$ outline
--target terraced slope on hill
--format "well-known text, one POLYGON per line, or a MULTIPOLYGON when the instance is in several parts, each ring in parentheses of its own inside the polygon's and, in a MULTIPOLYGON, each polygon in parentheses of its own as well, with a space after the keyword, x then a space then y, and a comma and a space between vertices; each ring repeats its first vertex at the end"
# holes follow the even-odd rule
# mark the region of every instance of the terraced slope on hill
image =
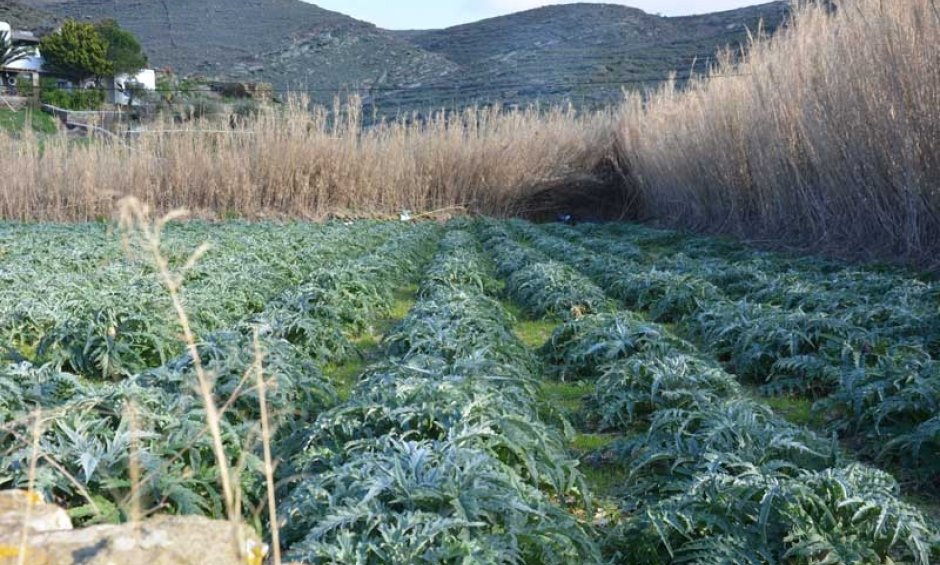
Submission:
POLYGON ((445 81, 462 94, 522 103, 532 99, 553 100, 570 97, 575 102, 607 102, 619 98, 622 88, 641 88, 660 81, 674 70, 681 78, 693 70, 703 71, 720 47, 738 45, 746 39, 748 30, 757 32, 762 22, 766 30, 773 31, 784 21, 789 8, 783 1, 700 16, 665 18, 621 5, 585 3, 549 6, 442 30, 398 32, 400 36, 431 52, 443 55, 461 65, 461 73, 437 81, 442 88, 445 81))

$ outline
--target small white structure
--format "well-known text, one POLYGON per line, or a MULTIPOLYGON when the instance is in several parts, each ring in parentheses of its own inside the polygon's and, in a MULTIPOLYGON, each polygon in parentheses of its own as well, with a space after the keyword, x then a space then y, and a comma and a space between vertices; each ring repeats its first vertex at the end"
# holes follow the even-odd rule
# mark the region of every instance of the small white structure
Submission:
POLYGON ((43 71, 43 59, 39 51, 39 40, 32 32, 15 31, 9 23, 0 21, 0 37, 4 37, 14 45, 28 49, 28 55, 0 68, 0 87, 5 87, 15 89, 20 81, 25 76, 34 88, 38 86, 39 76, 43 71))
POLYGON ((108 95, 108 102, 113 104, 122 105, 139 104, 139 100, 134 100, 132 93, 134 89, 142 90, 152 92, 156 90, 156 72, 151 69, 143 69, 134 75, 122 74, 114 77, 108 95))
POLYGON ((44 61, 40 55, 32 55, 16 61, 7 66, 3 67, 3 71, 14 73, 42 73, 44 61))

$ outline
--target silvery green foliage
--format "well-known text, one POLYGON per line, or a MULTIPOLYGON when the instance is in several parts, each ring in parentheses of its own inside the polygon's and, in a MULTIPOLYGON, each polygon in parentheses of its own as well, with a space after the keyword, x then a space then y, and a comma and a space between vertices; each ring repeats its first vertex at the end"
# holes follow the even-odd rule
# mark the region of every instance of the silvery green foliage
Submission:
POLYGON ((645 352, 630 356, 621 361, 614 362, 602 369, 597 381, 594 394, 589 397, 584 409, 586 417, 590 419, 598 430, 627 432, 633 429, 642 430, 648 429, 652 415, 662 410, 701 410, 716 404, 721 400, 740 397, 743 393, 736 379, 715 365, 696 356, 683 353, 666 353, 645 352))
POLYGON ((498 280, 492 276, 489 262, 483 254, 459 252, 463 249, 476 249, 480 244, 471 232, 462 229, 449 232, 443 244, 452 252, 439 254, 423 275, 422 290, 433 293, 436 289, 451 287, 472 289, 477 294, 494 295, 502 288, 498 280))
POLYGON ((531 264, 513 273, 507 280, 507 286, 509 297, 524 307, 533 316, 553 315, 568 318, 610 309, 610 301, 600 289, 585 277, 573 269, 557 262, 531 264))
POLYGON ((304 283, 288 289, 273 299, 263 311, 251 319, 250 323, 259 327, 267 334, 285 339, 303 350, 312 358, 322 363, 343 361, 356 353, 347 334, 365 331, 372 321, 385 312, 391 303, 394 289, 417 276, 417 271, 427 255, 437 230, 435 226, 426 223, 389 240, 370 252, 353 259, 322 266, 304 283))
POLYGON ((603 291, 577 270, 558 262, 549 260, 541 253, 513 241, 506 230, 494 222, 488 222, 481 227, 484 245, 494 258, 501 276, 506 277, 506 291, 508 296, 533 316, 557 316, 565 318, 575 318, 588 313, 611 311, 614 307, 603 291))
POLYGON ((901 501, 899 487, 890 475, 866 466, 846 463, 833 442, 778 418, 764 406, 740 398, 733 378, 692 352, 667 356, 642 352, 598 364, 597 390, 587 405, 599 428, 620 430, 628 435, 609 449, 605 457, 622 462, 630 471, 623 488, 625 509, 629 516, 609 533, 606 549, 620 560, 647 562, 734 562, 765 563, 881 562, 887 560, 930 564, 937 537, 920 511, 901 501))
POLYGON ((412 309, 404 320, 393 328, 386 338, 389 353, 396 357, 414 357, 418 355, 428 355, 456 362, 475 356, 481 356, 486 359, 525 371, 533 370, 535 361, 531 354, 517 341, 509 328, 509 315, 498 302, 489 297, 477 295, 461 289, 447 290, 440 289, 424 292, 424 298, 412 309))
POLYGON ((697 339, 709 344, 719 358, 726 359, 729 369, 744 378, 760 381, 770 377, 779 388, 802 393, 826 394, 838 385, 840 366, 846 363, 852 352, 866 347, 866 333, 835 316, 785 310, 769 305, 727 301, 715 303, 695 317, 693 332, 697 339))
MULTIPOLYGON (((701 303, 711 301, 721 296, 719 289, 712 284, 693 276, 640 268, 627 258, 636 256, 632 247, 623 255, 613 255, 610 249, 605 249, 604 255, 586 253, 584 248, 560 237, 551 237, 531 224, 517 223, 516 228, 522 237, 536 248, 551 257, 562 259, 596 279, 609 295, 621 301, 628 309, 647 312, 650 319, 660 322, 675 322, 697 311, 701 303)), ((562 233, 571 235, 574 229, 562 233)))
POLYGON ((302 499, 302 504, 289 507, 288 522, 301 521, 312 525, 303 538, 296 542, 288 557, 310 562, 409 563, 568 563, 592 559, 593 545, 570 514, 546 498, 545 494, 486 452, 464 444, 460 436, 444 441, 399 439, 390 434, 383 436, 369 453, 349 458, 345 464, 325 470, 297 487, 291 501, 302 499))
MULTIPOLYGON (((318 367, 357 355, 348 334, 363 330, 392 303, 392 289, 417 279, 440 231, 432 224, 366 223, 320 227, 188 224, 170 229, 163 244, 174 268, 183 265, 195 241, 211 238, 216 249, 186 274, 184 297, 200 336, 198 347, 223 406, 222 436, 232 464, 239 462, 248 518, 265 495, 256 445, 258 408, 251 370, 258 332, 276 432, 280 505, 290 557, 306 562, 561 563, 600 561, 594 531, 574 517, 570 505, 590 511, 583 481, 561 431, 543 419, 537 399, 540 361, 512 335, 512 318, 493 297, 503 289, 472 231, 481 235, 510 297, 531 312, 568 317, 540 352, 552 377, 590 382, 583 423, 622 438, 593 456, 628 470, 620 489, 623 517, 601 532, 608 559, 630 563, 927 563, 938 560, 936 533, 920 511, 904 502, 891 475, 848 460, 834 440, 792 425, 743 395, 731 370, 771 392, 817 396, 835 431, 851 438, 867 452, 935 481, 940 450, 937 355, 940 351, 940 315, 937 285, 904 276, 758 252, 721 240, 635 226, 537 226, 464 219, 453 223, 425 274, 417 306, 387 335, 385 359, 363 373, 350 399, 340 404, 318 367), (668 322, 718 357, 715 363, 650 317, 668 322), (646 315, 619 312, 601 290, 646 315)), ((123 261, 118 246, 101 246, 103 227, 0 227, 0 344, 0 488, 27 484, 32 413, 44 410, 40 449, 77 479, 73 484, 48 460, 39 460, 36 479, 42 491, 71 506, 78 520, 120 520, 129 494, 128 455, 135 444, 144 476, 143 505, 175 512, 222 515, 217 476, 193 369, 156 278, 145 263, 123 261), (94 507, 78 491, 91 493, 94 507)))
POLYGON ((402 439, 445 440, 459 436, 465 446, 472 445, 491 454, 532 482, 559 494, 567 492, 579 478, 566 454, 562 436, 540 420, 536 407, 533 388, 520 369, 505 368, 502 363, 474 355, 452 364, 441 358, 419 355, 409 359, 406 364, 379 365, 365 374, 352 400, 334 409, 310 427, 305 451, 297 457, 304 472, 314 472, 325 464, 344 459, 361 449, 370 449, 374 440, 390 435, 402 439))
POLYGON ((822 411, 841 415, 833 423, 841 433, 859 438, 858 442, 869 456, 880 459, 896 461, 914 478, 925 482, 928 487, 940 474, 940 411, 940 363, 920 348, 898 347, 886 352, 872 365, 856 367, 843 373, 840 387, 834 394, 818 402, 818 408, 822 411))
POLYGON ((725 241, 629 225, 593 226, 542 229, 519 223, 516 228, 539 251, 577 267, 626 305, 655 318, 673 321, 682 334, 699 343, 730 372, 761 387, 766 394, 803 395, 817 401, 817 411, 830 415, 832 431, 847 435, 865 456, 904 468, 906 477, 928 486, 940 473, 940 439, 936 420, 940 379, 936 356, 940 355, 940 288, 911 275, 844 266, 812 258, 795 258, 757 251, 725 241), (631 246, 619 255, 625 239, 631 246), (639 258, 633 248, 646 252, 639 258))
MULTIPOLYGON (((166 292, 147 257, 130 233, 128 250, 123 249, 119 235, 108 233, 108 226, 89 224, 77 226, 0 226, 0 247, 5 251, 0 271, 0 343, 8 344, 35 365, 54 364, 61 370, 95 379, 116 380, 164 363, 182 352, 179 325, 166 292)), ((229 328, 247 315, 260 311, 279 293, 302 282, 326 262, 331 263, 374 248, 401 228, 393 224, 362 224, 355 227, 333 224, 323 227, 306 224, 273 225, 232 222, 217 224, 193 222, 169 225, 163 234, 162 249, 171 269, 179 270, 199 244, 208 242, 209 250, 183 277, 184 301, 194 327, 200 334, 229 328)))
POLYGON ((739 463, 734 473, 703 468, 687 491, 664 499, 648 509, 634 521, 624 523, 612 537, 624 555, 645 555, 643 562, 748 563, 881 563, 886 562, 931 563, 936 553, 935 534, 930 531, 920 511, 899 500, 897 484, 886 473, 859 465, 790 474, 739 463))
MULTIPOLYGON (((78 519, 117 520, 126 509, 130 487, 129 465, 130 445, 135 445, 144 481, 141 490, 143 508, 160 507, 164 511, 222 516, 224 511, 218 488, 218 475, 192 356, 185 351, 152 368, 146 368, 114 382, 101 382, 102 373, 92 367, 81 376, 63 370, 80 364, 52 360, 41 366, 22 360, 0 366, 0 387, 19 393, 15 401, 0 403, 0 422, 6 424, 0 436, 0 486, 24 486, 29 479, 33 411, 40 408, 43 422, 36 484, 43 492, 72 507, 78 519)), ((259 453, 259 402, 254 364, 260 352, 274 437, 274 456, 285 461, 302 446, 304 426, 337 402, 336 394, 320 372, 318 361, 339 359, 350 353, 344 331, 356 331, 387 308, 392 289, 417 272, 432 246, 439 229, 434 225, 360 224, 361 242, 346 245, 341 237, 348 227, 330 226, 313 233, 310 239, 289 244, 299 249, 307 245, 321 246, 302 253, 308 260, 317 255, 336 259, 330 264, 294 266, 280 274, 293 285, 248 309, 218 316, 216 321, 231 320, 229 329, 201 333, 197 349, 220 407, 223 442, 232 467, 241 466, 239 477, 246 515, 249 519, 264 499, 263 471, 259 453), (311 350, 309 342, 281 329, 294 324, 338 336, 331 349, 311 350), (284 299, 306 293, 303 303, 284 299), (358 279, 349 273, 362 272, 358 279)), ((240 226, 247 246, 256 235, 249 226, 240 226)), ((108 371, 112 380, 124 371, 108 371)), ((211 270, 198 276, 220 276, 211 270)), ((183 349, 167 345, 167 351, 183 349)))
MULTIPOLYGON (((897 562, 929 563, 936 553, 937 536, 922 513, 901 500, 897 482, 887 473, 862 465, 847 462, 834 441, 782 420, 765 406, 743 399, 735 379, 666 329, 630 314, 602 315, 572 321, 560 327, 541 352, 547 360, 582 378, 596 378, 596 392, 587 402, 585 420, 603 430, 621 431, 624 438, 597 455, 608 462, 618 462, 629 471, 622 489, 624 518, 608 533, 605 549, 616 562, 775 563, 897 562)), ((823 316, 815 314, 803 335, 791 329, 789 342, 782 337, 770 339, 770 368, 782 359, 795 359, 821 349, 829 337, 823 316)), ((522 224, 515 228, 536 248, 587 270, 607 267, 582 252, 522 224)), ((685 316, 724 298, 706 295, 685 316)), ((760 342, 754 338, 754 360, 761 363, 760 342)), ((675 241, 657 235, 652 241, 675 241)))
POLYGON ((531 373, 536 361, 509 331, 511 319, 501 306, 482 292, 494 287, 486 260, 471 235, 459 229, 447 233, 422 285, 418 303, 387 337, 388 359, 364 373, 349 401, 324 414, 308 428, 306 446, 293 463, 304 478, 292 488, 281 506, 284 517, 282 536, 289 548, 288 558, 310 563, 343 562, 372 563, 563 563, 600 561, 596 548, 585 528, 556 499, 584 495, 583 482, 566 453, 564 437, 540 420, 531 373))
MULTIPOLYGON (((141 491, 145 505, 163 504, 166 510, 222 516, 223 508, 217 491, 215 462, 209 436, 204 433, 206 417, 197 389, 191 357, 187 354, 161 367, 114 384, 93 383, 71 374, 55 372, 52 367, 16 367, 19 380, 35 384, 24 386, 24 408, 42 407, 45 424, 38 450, 74 476, 78 485, 45 460, 40 460, 36 488, 81 507, 85 503, 81 489, 119 505, 130 491, 129 461, 131 440, 135 441, 142 473, 150 478, 141 491)), ((241 458, 248 465, 241 486, 247 500, 261 500, 260 463, 247 439, 258 432, 259 404, 252 369, 256 348, 252 334, 231 333, 212 334, 199 346, 200 356, 213 379, 216 398, 229 400, 221 422, 224 441, 234 463, 241 458)), ((335 393, 319 372, 298 350, 281 340, 262 338, 256 346, 263 356, 262 370, 269 387, 267 398, 276 434, 275 453, 282 458, 289 454, 277 451, 297 428, 335 402, 335 393)), ((20 446, 3 457, 2 468, 11 470, 7 486, 23 487, 29 481, 30 447, 31 417, 23 410, 2 443, 20 446)))
POLYGON ((694 276, 659 271, 654 269, 635 272, 626 272, 617 277, 607 278, 601 281, 612 295, 621 300, 628 308, 648 312, 651 319, 662 322, 675 322, 697 312, 703 303, 711 302, 722 295, 717 287, 694 276))
POLYGON ((591 315, 560 325, 539 352, 549 365, 549 373, 562 379, 594 378, 598 375, 597 367, 641 353, 660 356, 696 350, 693 345, 675 336, 660 325, 648 322, 629 312, 591 315))

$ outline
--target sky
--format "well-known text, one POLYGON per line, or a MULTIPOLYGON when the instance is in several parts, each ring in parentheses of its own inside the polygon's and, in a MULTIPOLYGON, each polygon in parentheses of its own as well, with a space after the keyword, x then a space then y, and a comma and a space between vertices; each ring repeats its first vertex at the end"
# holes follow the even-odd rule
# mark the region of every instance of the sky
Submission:
MULTIPOLYGON (((388 29, 428 29, 445 27, 551 4, 572 3, 576 0, 306 0, 324 8, 340 12, 378 25, 388 29)), ((771 0, 601 0, 605 2, 632 6, 650 13, 660 13, 667 16, 707 13, 763 3, 771 0)))

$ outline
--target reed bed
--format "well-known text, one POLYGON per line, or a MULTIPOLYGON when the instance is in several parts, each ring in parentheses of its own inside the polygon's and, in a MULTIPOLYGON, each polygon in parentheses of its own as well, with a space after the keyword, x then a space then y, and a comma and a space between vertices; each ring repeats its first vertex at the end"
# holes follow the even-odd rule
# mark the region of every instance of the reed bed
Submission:
POLYGON ((299 97, 284 107, 267 109, 251 120, 233 123, 226 117, 183 124, 163 123, 130 138, 99 136, 81 143, 64 134, 39 141, 0 135, 0 169, 5 172, 4 188, 0 195, 0 217, 17 220, 84 221, 110 217, 117 198, 132 195, 158 212, 183 208, 210 215, 254 218, 277 216, 316 218, 342 210, 361 214, 435 210, 456 206, 497 214, 511 214, 523 194, 549 181, 589 167, 599 153, 599 124, 611 122, 609 115, 580 116, 571 108, 509 110, 472 108, 458 113, 438 113, 426 120, 400 119, 363 127, 359 101, 355 99, 331 109, 310 106, 299 97))
POLYGON ((302 98, 234 124, 227 119, 159 124, 129 139, 100 136, 81 143, 62 135, 40 140, 0 134, 0 168, 4 173, 0 218, 20 220, 83 221, 110 217, 117 198, 130 194, 160 213, 182 207, 209 216, 320 218, 338 212, 364 215, 459 208, 496 215, 526 215, 535 200, 571 202, 571 198, 545 198, 546 189, 585 194, 589 206, 605 207, 600 217, 615 217, 608 208, 627 206, 624 217, 857 257, 889 259, 936 267, 940 256, 940 8, 935 0, 847 0, 836 2, 804 0, 795 5, 789 24, 771 38, 754 29, 753 40, 741 53, 722 53, 716 66, 681 87, 668 83, 654 92, 628 93, 620 107, 588 115, 567 107, 518 109, 476 108, 364 125, 359 101, 311 109, 302 98), (586 194, 580 181, 614 162, 616 190, 586 194))
POLYGON ((787 28, 770 39, 755 33, 754 41, 738 61, 717 66, 681 92, 669 85, 647 97, 630 96, 621 109, 617 150, 641 190, 642 215, 670 225, 852 253, 935 263, 940 251, 940 7, 935 0, 848 0, 837 2, 811 2, 797 7, 787 28))

